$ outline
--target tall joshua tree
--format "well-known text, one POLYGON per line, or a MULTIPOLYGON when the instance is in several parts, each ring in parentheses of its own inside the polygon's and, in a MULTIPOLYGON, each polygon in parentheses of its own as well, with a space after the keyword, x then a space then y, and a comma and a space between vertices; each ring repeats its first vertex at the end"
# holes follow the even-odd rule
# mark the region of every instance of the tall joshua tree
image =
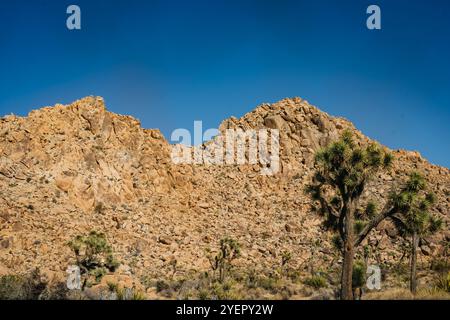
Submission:
POLYGON ((387 201, 386 206, 378 213, 373 203, 369 202, 365 210, 361 210, 362 206, 360 199, 368 182, 375 175, 380 171, 385 170, 391 165, 393 156, 378 144, 372 143, 364 147, 359 146, 353 139, 351 132, 346 131, 338 141, 332 143, 315 155, 316 169, 312 183, 306 187, 306 191, 314 201, 319 203, 327 226, 338 232, 342 245, 343 263, 341 277, 341 299, 349 300, 353 299, 352 284, 352 278, 355 248, 359 246, 369 233, 375 227, 383 220, 391 216, 397 211, 392 201, 387 201), (363 215, 366 221, 359 220, 363 215))
POLYGON ((398 208, 398 212, 392 217, 395 224, 401 235, 406 238, 409 238, 410 244, 410 290, 414 295, 417 290, 417 253, 419 242, 426 236, 435 233, 441 228, 442 220, 431 215, 429 211, 431 207, 435 202, 435 197, 433 193, 426 192, 426 183, 424 178, 417 172, 411 173, 408 181, 399 193, 392 195, 392 200, 398 208))

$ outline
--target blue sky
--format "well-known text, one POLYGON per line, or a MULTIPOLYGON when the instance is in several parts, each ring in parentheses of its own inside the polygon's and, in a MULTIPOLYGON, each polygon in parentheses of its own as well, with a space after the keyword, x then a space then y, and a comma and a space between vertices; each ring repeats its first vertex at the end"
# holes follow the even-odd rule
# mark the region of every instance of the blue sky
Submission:
POLYGON ((139 118, 145 128, 160 128, 166 137, 176 128, 193 129, 193 120, 203 120, 204 128, 217 127, 222 120, 232 115, 241 116, 263 102, 275 102, 285 97, 300 96, 330 114, 346 117, 367 135, 390 147, 416 150, 433 163, 449 167, 450 81, 450 1, 442 0, 339 1, 233 0, 139 1, 135 0, 93 1, 18 0, 0 2, 0 113, 25 115, 32 109, 57 103, 67 103, 88 95, 104 96, 109 110, 139 118), (82 31, 69 31, 66 27, 66 7, 71 4, 79 5, 82 12, 82 31), (371 4, 380 5, 382 14, 382 30, 371 31, 366 28, 366 8, 371 4))

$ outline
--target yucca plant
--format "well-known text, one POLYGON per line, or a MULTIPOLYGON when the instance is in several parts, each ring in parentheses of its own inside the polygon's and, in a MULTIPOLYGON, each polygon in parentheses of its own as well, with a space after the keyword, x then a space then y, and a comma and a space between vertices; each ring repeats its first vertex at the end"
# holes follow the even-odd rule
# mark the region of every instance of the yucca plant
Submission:
POLYGON ((77 264, 84 279, 82 286, 83 290, 89 277, 94 278, 97 283, 107 271, 113 272, 119 266, 119 262, 114 257, 112 248, 108 243, 105 234, 94 231, 91 231, 88 235, 77 235, 73 240, 68 243, 69 247, 73 250, 76 258, 77 264))
POLYGON ((410 291, 415 295, 417 291, 417 253, 419 242, 425 237, 437 232, 442 227, 442 220, 434 216, 430 213, 430 209, 435 203, 436 199, 434 194, 426 191, 426 182, 423 176, 416 172, 413 172, 400 192, 391 195, 392 201, 399 210, 399 212, 393 216, 393 220, 399 232, 404 238, 409 239, 410 245, 410 291))
POLYGON ((240 244, 235 240, 227 237, 220 240, 220 248, 218 253, 214 256, 208 255, 208 259, 210 263, 211 267, 214 273, 217 269, 219 273, 219 277, 218 279, 220 283, 223 283, 228 273, 232 267, 232 263, 234 259, 238 258, 240 255, 240 244))
POLYGON ((366 280, 366 271, 367 267, 364 261, 359 260, 354 263, 352 275, 352 279, 353 295, 355 299, 360 300, 361 300, 363 292, 363 288, 365 284, 366 280))
POLYGON ((386 205, 381 212, 377 212, 376 205, 372 202, 368 202, 364 207, 360 200, 368 182, 379 172, 388 169, 392 163, 393 157, 386 149, 375 143, 371 143, 364 147, 357 145, 350 131, 345 131, 338 141, 332 143, 317 153, 315 158, 316 168, 312 183, 307 186, 305 191, 320 207, 320 212, 324 215, 325 225, 338 233, 341 241, 336 241, 339 245, 343 259, 341 278, 341 299, 353 299, 352 285, 353 265, 355 248, 366 238, 370 231, 382 221, 396 212, 391 202, 386 205), (366 208, 361 210, 361 206, 366 208))

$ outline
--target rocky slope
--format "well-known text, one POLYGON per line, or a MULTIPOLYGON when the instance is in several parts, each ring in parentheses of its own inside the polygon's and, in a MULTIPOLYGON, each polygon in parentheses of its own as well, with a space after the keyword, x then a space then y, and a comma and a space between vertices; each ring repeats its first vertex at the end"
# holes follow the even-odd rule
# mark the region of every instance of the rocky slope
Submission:
MULTIPOLYGON (((207 270, 209 266, 204 250, 216 246, 218 241, 226 235, 239 240, 243 250, 237 265, 270 270, 280 265, 280 255, 284 250, 292 253, 292 266, 300 271, 337 265, 330 239, 332 235, 322 229, 320 216, 310 211, 310 200, 303 195, 303 186, 309 182, 314 166, 314 152, 336 138, 347 128, 351 129, 362 144, 370 141, 344 119, 331 117, 300 98, 286 99, 274 104, 264 104, 239 119, 233 117, 224 121, 219 128, 222 132, 228 128, 278 128, 281 133, 281 171, 273 176, 259 175, 260 165, 175 165, 170 158, 171 146, 158 130, 143 129, 135 118, 109 113, 100 97, 87 97, 66 106, 58 105, 33 111, 25 118, 11 115, 0 118, 0 273, 29 271, 37 266, 47 274, 63 277, 67 266, 75 260, 66 243, 76 235, 96 230, 105 232, 122 264, 119 272, 138 279, 145 275, 156 278, 171 276, 176 260, 176 274, 180 276, 189 272, 207 270)), ((393 170, 379 175, 365 191, 381 202, 389 190, 405 180, 409 171, 416 170, 424 174, 438 197, 438 203, 435 212, 445 220, 443 232, 422 244, 421 260, 442 254, 442 243, 449 240, 450 170, 430 164, 416 152, 396 150, 393 170)), ((371 259, 379 263, 391 263, 402 256, 401 241, 390 223, 384 223, 367 240, 369 244, 380 249, 371 259)))

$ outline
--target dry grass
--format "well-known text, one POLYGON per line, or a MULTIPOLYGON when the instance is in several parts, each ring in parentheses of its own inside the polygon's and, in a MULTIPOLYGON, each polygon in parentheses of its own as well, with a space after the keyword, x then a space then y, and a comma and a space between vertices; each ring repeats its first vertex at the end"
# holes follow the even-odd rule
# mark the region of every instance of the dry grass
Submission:
POLYGON ((377 292, 372 292, 365 294, 363 298, 366 300, 450 300, 450 293, 442 290, 430 288, 428 289, 419 289, 416 295, 417 296, 413 296, 409 290, 402 288, 397 288, 393 289, 389 289, 385 291, 377 292))

